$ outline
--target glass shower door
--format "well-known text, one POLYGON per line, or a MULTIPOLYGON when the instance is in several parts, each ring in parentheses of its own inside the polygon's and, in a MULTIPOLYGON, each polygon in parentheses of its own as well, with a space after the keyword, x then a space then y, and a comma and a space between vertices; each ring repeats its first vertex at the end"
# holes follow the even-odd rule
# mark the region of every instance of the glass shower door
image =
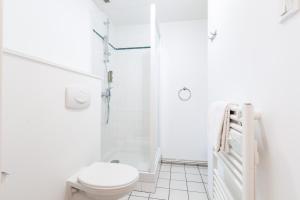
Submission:
MULTIPOLYGON (((113 71, 113 82, 111 83, 110 120, 108 124, 104 123, 106 111, 103 111, 102 134, 102 160, 109 162, 119 162, 131 165, 135 167, 140 171, 149 172, 153 171, 155 162, 157 156, 158 138, 158 116, 159 56, 159 37, 155 14, 155 6, 151 6, 151 21, 149 11, 149 23, 142 25, 128 25, 116 26, 113 28, 115 37, 113 41, 118 41, 119 49, 111 49, 111 57, 110 70, 113 71), (137 33, 142 33, 146 36, 142 39, 137 33), (144 47, 142 48, 131 48, 133 47, 144 47)), ((105 101, 103 101, 103 109, 105 109, 105 101)))
POLYGON ((159 101, 160 93, 159 95, 160 89, 159 91, 160 85, 160 33, 157 18, 156 8, 155 4, 152 4, 150 14, 151 18, 150 21, 150 25, 151 35, 150 33, 151 41, 151 52, 150 75, 150 87, 149 110, 149 129, 150 145, 150 149, 151 167, 150 171, 154 171, 156 167, 157 163, 160 158, 159 139, 159 101))

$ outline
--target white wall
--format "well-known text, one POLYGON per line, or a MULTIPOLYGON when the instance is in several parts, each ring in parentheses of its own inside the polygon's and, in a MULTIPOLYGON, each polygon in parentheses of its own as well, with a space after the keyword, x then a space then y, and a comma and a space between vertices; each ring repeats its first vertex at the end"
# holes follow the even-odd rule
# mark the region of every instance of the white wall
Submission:
POLYGON ((214 42, 209 44, 209 102, 217 100, 227 100, 237 102, 252 102, 256 108, 262 112, 262 130, 258 131, 260 157, 261 161, 257 173, 257 200, 264 200, 300 199, 299 182, 300 177, 299 144, 300 137, 299 132, 300 126, 299 122, 300 116, 300 88, 299 70, 300 62, 299 58, 300 46, 300 14, 283 24, 278 23, 280 14, 279 10, 280 2, 271 0, 261 1, 257 0, 231 1, 226 0, 222 1, 212 0, 209 3, 209 31, 218 30, 218 36, 214 42))
POLYGON ((61 69, 39 62, 5 53, 3 70, 1 68, 1 91, 3 95, 1 99, 1 118, 4 119, 1 128, 2 135, 0 147, 3 152, 0 159, 3 165, 3 170, 13 173, 0 184, 1 190, 0 199, 11 200, 27 199, 36 200, 64 200, 65 186, 66 179, 83 167, 93 162, 100 160, 101 142, 101 79, 88 75, 91 74, 103 76, 102 41, 91 31, 95 27, 100 33, 104 34, 103 22, 105 18, 91 0, 51 0, 47 1, 30 0, 25 2, 18 0, 4 0, 4 47, 9 51, 16 51, 22 54, 42 59, 75 70, 71 71, 61 69), (78 85, 88 88, 91 93, 91 104, 88 109, 80 111, 69 110, 65 108, 65 87, 70 85, 78 85), (88 73, 82 74, 75 71, 88 73))
POLYGON ((146 46, 150 46, 150 24, 139 24, 137 25, 119 25, 114 28, 115 33, 114 37, 116 38, 116 43, 117 47, 122 48, 127 47, 146 46))
POLYGON ((100 160, 101 124, 101 98, 99 94, 101 87, 101 82, 99 79, 59 69, 43 64, 5 53, 4 60, 4 66, 3 73, 1 77, 3 85, 2 87, 3 93, 1 114, 3 121, 2 125, 3 139, 1 144, 3 152, 2 157, 3 169, 11 173, 1 186, 4 190, 0 199, 11 200, 29 199, 34 200, 62 200, 64 197, 66 179, 82 168, 94 162, 100 160), (77 111, 66 109, 65 104, 65 87, 75 85, 86 87, 91 92, 91 104, 88 109, 77 111))
POLYGON ((5 0, 4 5, 4 47, 28 54, 37 57, 79 70, 91 73, 99 73, 99 67, 102 63, 102 42, 92 31, 94 28, 101 33, 105 33, 103 22, 107 17, 100 12, 92 0, 46 0, 42 1, 36 0, 30 0, 26 1, 18 0, 5 0))
POLYGON ((163 157, 175 159, 183 159, 207 161, 206 122, 207 90, 207 41, 206 20, 200 20, 198 21, 187 21, 161 24, 161 107, 161 145, 163 157), (177 94, 178 90, 186 86, 192 90, 192 99, 187 102, 182 102, 178 99, 177 94))

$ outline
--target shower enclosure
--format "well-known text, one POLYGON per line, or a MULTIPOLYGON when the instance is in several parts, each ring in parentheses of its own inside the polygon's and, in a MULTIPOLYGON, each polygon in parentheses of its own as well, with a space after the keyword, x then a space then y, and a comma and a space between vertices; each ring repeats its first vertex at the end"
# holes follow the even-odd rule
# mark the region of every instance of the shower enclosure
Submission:
POLYGON ((104 78, 102 92, 102 153, 102 160, 109 162, 118 162, 128 164, 134 166, 142 173, 155 173, 160 159, 158 119, 159 115, 159 44, 160 37, 155 12, 155 4, 148 7, 151 10, 149 18, 149 23, 141 25, 115 26, 112 20, 105 21, 105 33, 100 33, 95 30, 93 31, 103 40, 104 72, 104 78))

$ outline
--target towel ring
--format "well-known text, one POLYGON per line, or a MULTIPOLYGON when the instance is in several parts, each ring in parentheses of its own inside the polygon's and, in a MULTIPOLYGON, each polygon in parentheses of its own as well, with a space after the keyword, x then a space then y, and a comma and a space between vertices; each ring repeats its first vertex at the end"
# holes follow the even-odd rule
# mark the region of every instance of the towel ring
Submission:
POLYGON ((184 87, 178 91, 178 98, 182 101, 189 101, 191 99, 192 95, 192 93, 190 89, 186 87, 184 87))

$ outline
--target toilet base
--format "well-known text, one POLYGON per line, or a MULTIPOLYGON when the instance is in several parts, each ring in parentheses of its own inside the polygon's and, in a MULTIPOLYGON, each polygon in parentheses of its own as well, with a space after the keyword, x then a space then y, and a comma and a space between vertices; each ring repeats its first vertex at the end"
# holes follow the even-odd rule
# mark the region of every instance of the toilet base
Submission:
POLYGON ((137 184, 137 182, 129 187, 128 187, 113 191, 112 190, 110 194, 107 193, 109 191, 106 191, 106 195, 102 195, 98 194, 95 195, 87 191, 86 190, 77 180, 78 176, 79 173, 78 173, 71 177, 67 180, 65 200, 118 200, 124 197, 136 188, 137 184), (111 193, 115 193, 116 194, 111 194, 111 193))
POLYGON ((131 188, 129 192, 128 190, 128 193, 122 193, 122 195, 118 194, 109 196, 105 196, 93 195, 81 190, 77 188, 73 188, 75 187, 70 185, 68 186, 67 187, 67 191, 65 200, 118 200, 130 193, 132 189, 131 188))
POLYGON ((71 198, 71 200, 117 200, 121 198, 112 197, 110 198, 98 197, 100 198, 95 198, 87 196, 85 192, 78 192, 74 194, 73 194, 71 198))

